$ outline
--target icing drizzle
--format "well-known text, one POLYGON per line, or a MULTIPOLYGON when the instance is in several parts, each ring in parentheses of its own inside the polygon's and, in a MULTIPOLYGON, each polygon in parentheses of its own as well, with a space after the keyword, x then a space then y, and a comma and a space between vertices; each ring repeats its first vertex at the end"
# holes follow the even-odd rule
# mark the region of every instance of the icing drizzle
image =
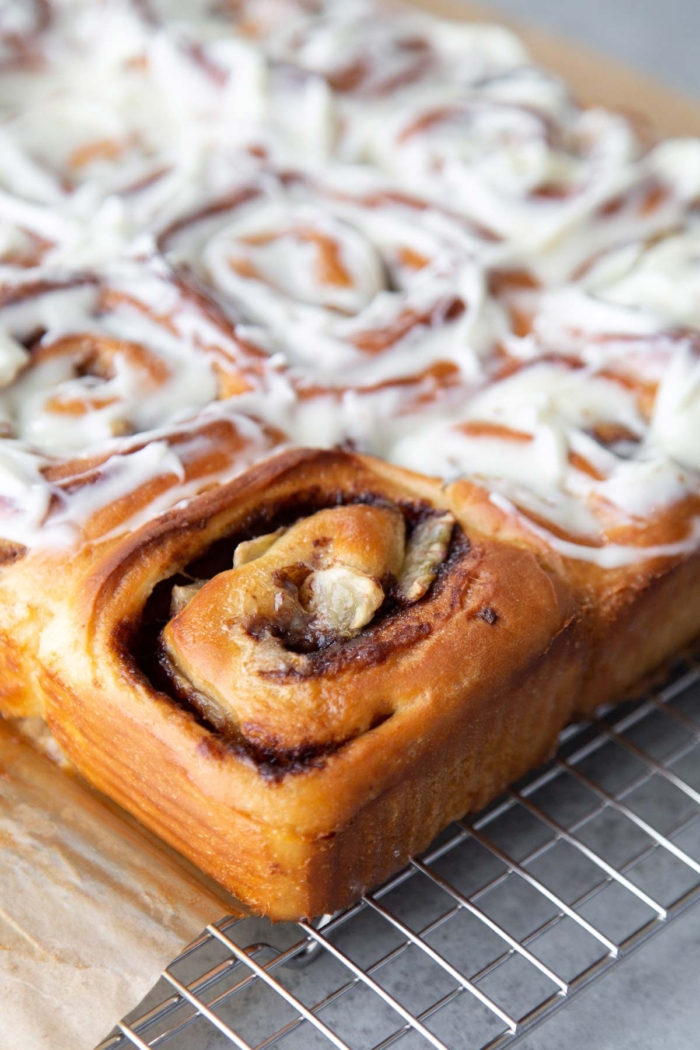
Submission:
POLYGON ((447 480, 466 477, 487 491, 493 504, 566 555, 610 567, 693 550, 700 541, 700 142, 688 138, 655 144, 623 115, 578 106, 560 81, 534 66, 517 38, 497 26, 454 24, 376 0, 196 0, 108 0, 100 5, 13 1, 0 18, 0 82, 4 102, 0 132, 0 536, 26 546, 66 544, 135 527, 286 444, 353 447, 447 480))

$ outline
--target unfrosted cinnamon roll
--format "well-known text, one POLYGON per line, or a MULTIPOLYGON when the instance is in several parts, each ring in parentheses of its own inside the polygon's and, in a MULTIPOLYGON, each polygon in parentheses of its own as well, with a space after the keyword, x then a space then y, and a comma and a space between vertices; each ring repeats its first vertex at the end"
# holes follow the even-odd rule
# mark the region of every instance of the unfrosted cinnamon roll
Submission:
POLYGON ((54 734, 83 773, 258 910, 282 919, 337 908, 395 869, 452 817, 485 801, 550 749, 569 712, 579 660, 571 634, 573 608, 565 592, 532 556, 458 527, 435 484, 387 466, 339 453, 288 452, 110 546, 78 554, 56 614, 42 634, 45 712, 54 734), (73 617, 87 617, 88 635, 74 633, 73 617), (523 617, 520 595, 538 615, 523 617))
MULTIPOLYGON (((409 611, 429 592, 450 556, 454 520, 448 512, 424 511, 422 520, 407 520, 405 511, 387 501, 385 506, 361 503, 323 509, 290 525, 240 543, 234 551, 232 567, 209 580, 200 580, 172 589, 171 619, 162 631, 163 667, 178 691, 225 735, 241 732, 258 748, 272 751, 276 740, 284 738, 286 748, 332 746, 368 730, 381 717, 392 688, 408 702, 412 691, 405 646, 419 644, 427 625, 409 611), (329 676, 346 684, 342 712, 327 690, 329 676), (261 702, 260 680, 274 684, 274 702, 261 702), (396 664, 402 660, 407 665, 405 680, 396 664)), ((431 618, 431 630, 440 630, 438 612, 431 618)), ((421 514, 420 506, 409 514, 421 514)))

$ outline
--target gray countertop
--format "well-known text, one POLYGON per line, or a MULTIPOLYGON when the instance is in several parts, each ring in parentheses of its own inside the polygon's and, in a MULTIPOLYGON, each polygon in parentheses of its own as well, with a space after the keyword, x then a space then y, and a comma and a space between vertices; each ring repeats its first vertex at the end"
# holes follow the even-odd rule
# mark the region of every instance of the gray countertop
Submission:
POLYGON ((700 1045, 700 906, 696 906, 619 966, 552 1016, 518 1045, 519 1050, 697 1050, 700 1045))
POLYGON ((496 0, 490 6, 520 20, 535 23, 578 39, 599 50, 633 65, 675 87, 700 97, 700 3, 696 0, 558 0, 496 0))

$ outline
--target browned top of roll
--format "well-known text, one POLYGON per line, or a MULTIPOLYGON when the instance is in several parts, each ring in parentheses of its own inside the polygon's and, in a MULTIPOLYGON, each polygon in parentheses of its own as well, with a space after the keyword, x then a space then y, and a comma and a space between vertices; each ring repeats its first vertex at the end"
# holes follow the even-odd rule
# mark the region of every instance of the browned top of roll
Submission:
MULTIPOLYGON (((323 509, 301 517, 289 527, 257 535, 236 545, 232 567, 210 578, 172 587, 171 618, 161 634, 164 668, 179 693, 224 734, 242 737, 263 749, 312 748, 339 744, 376 724, 389 714, 396 697, 405 697, 396 677, 403 678, 402 655, 439 626, 437 576, 446 574, 455 521, 449 513, 423 507, 421 520, 407 521, 405 510, 388 500, 381 503, 354 503, 323 509), (415 617, 420 604, 430 606, 422 617, 415 617), (432 603, 427 597, 435 589, 432 603)), ((460 549, 465 555, 468 546, 461 536, 460 549)))

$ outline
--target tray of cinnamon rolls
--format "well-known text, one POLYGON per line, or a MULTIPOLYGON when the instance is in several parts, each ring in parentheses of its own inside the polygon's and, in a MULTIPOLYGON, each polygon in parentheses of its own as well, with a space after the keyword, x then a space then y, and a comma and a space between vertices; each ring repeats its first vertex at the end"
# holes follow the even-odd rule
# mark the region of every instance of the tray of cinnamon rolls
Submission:
POLYGON ((17 1, 0 12, 0 708, 5 717, 41 716, 75 770, 261 915, 292 920, 336 911, 399 869, 453 819, 483 806, 553 752, 561 730, 656 672, 700 633, 700 139, 660 140, 636 117, 582 104, 503 27, 450 21, 381 0, 105 0, 17 1))

